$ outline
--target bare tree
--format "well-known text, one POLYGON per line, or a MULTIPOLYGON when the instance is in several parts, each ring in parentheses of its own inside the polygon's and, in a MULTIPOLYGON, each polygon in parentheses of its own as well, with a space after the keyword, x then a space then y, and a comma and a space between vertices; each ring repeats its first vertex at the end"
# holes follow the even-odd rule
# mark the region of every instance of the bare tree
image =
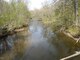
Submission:
POLYGON ((76 26, 78 26, 79 18, 78 7, 78 0, 74 0, 74 10, 75 14, 76 26))

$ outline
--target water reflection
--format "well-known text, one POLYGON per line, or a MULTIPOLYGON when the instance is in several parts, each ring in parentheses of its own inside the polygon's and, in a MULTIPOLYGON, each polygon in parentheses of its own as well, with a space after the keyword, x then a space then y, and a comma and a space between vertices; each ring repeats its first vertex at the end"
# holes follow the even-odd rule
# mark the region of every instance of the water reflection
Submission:
MULTIPOLYGON (((60 37, 53 33, 50 28, 45 28, 39 21, 35 20, 34 20, 30 23, 29 32, 31 33, 28 37, 28 41, 29 45, 27 49, 25 54, 24 55, 23 60, 59 60, 64 57, 68 56, 74 53, 75 51, 74 46, 70 43, 73 43, 68 40, 67 42, 66 39, 69 39, 65 37, 64 36, 60 37)), ((74 59, 72 57, 72 60, 77 60, 75 59, 79 60, 80 57, 78 57, 74 59)))
MULTIPOLYGON (((62 36, 63 37, 60 37, 58 36, 52 32, 50 28, 45 28, 45 26, 43 24, 42 25, 40 21, 34 20, 30 23, 29 27, 29 31, 28 31, 29 33, 27 37, 27 32, 25 31, 18 33, 12 36, 8 36, 7 39, 6 39, 10 49, 12 47, 14 48, 4 56, 6 57, 3 56, 3 59, 1 59, 1 56, 0 59, 1 60, 13 60, 11 59, 16 60, 59 60, 64 57, 67 56, 68 56, 74 53, 76 51, 72 49, 71 51, 72 45, 69 41, 70 40, 66 41, 66 39, 69 39, 62 36)), ((80 57, 78 57, 73 59, 71 60, 79 60, 80 58, 80 57)), ((1 44, 0 46, 1 48, 1 44)))
POLYGON ((6 39, 8 46, 9 50, 10 49, 14 46, 14 41, 13 41, 15 37, 15 35, 11 36, 8 36, 6 39))
MULTIPOLYGON (((31 33, 31 35, 29 35, 28 40, 29 45, 30 43, 29 47, 26 52, 24 56, 23 60, 57 60, 57 51, 55 47, 56 46, 54 46, 50 43, 48 42, 49 38, 44 36, 45 32, 44 30, 45 30, 43 26, 37 21, 36 20, 32 22, 31 23, 31 24, 29 28, 29 30, 31 33)), ((50 37, 50 33, 49 31, 49 35, 50 37)))

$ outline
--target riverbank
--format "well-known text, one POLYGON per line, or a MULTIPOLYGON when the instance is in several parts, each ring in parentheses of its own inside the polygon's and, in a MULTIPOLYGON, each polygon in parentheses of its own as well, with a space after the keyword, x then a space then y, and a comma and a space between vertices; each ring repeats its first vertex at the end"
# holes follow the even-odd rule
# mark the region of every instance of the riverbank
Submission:
MULTIPOLYGON (((11 31, 6 29, 3 30, 3 28, 0 36, 0 54, 6 53, 6 51, 12 49, 13 47, 13 45, 16 40, 14 38, 16 37, 14 36, 18 34, 22 35, 20 33, 24 34, 22 32, 26 31, 27 33, 25 34, 29 33, 27 32, 28 30, 28 26, 26 25, 24 26, 23 26, 16 28, 12 29, 11 31), (13 41, 13 39, 14 39, 14 40, 13 41)), ((18 40, 17 42, 19 42, 18 40)), ((16 44, 17 44, 17 43, 16 42, 16 44)))
MULTIPOLYGON (((67 38, 70 38, 69 39, 70 41, 71 39, 72 43, 80 43, 80 36, 76 37, 74 37, 71 33, 64 30, 60 30, 56 33, 61 34, 59 35, 67 38)), ((67 40, 68 40, 68 39, 67 39, 67 40)))
MULTIPOLYGON (((63 45, 69 48, 69 50, 68 48, 66 52, 70 55, 63 55, 62 60, 65 60, 69 58, 70 59, 75 59, 73 60, 78 59, 80 58, 80 54, 76 53, 76 51, 80 51, 80 38, 76 38, 69 33, 65 31, 59 31, 55 34, 57 34, 59 40, 63 43, 65 44, 63 45)), ((65 50, 64 49, 64 51, 65 51, 65 50)))
POLYGON ((26 48, 27 43, 26 45, 25 41, 27 40, 28 30, 26 27, 24 28, 16 30, 19 31, 15 34, 11 35, 6 38, 6 41, 8 41, 8 43, 12 45, 11 48, 12 49, 10 49, 5 52, 3 53, 5 54, 1 54, 0 59, 1 60, 12 60, 16 58, 16 57, 21 58, 23 55, 26 48), (11 44, 10 41, 13 41, 11 44))
MULTIPOLYGON (((59 29, 53 29, 54 28, 54 26, 53 27, 50 24, 47 24, 48 25, 44 24, 46 26, 47 29, 48 27, 51 28, 51 30, 53 30, 53 33, 55 33, 57 37, 55 38, 54 36, 51 42, 53 43, 53 45, 56 44, 56 47, 57 49, 60 50, 59 54, 60 53, 60 60, 61 58, 64 58, 71 55, 70 55, 77 54, 75 53, 76 51, 80 51, 80 36, 78 35, 79 34, 77 31, 77 30, 74 29, 74 30, 71 28, 71 29, 65 30, 64 28, 59 28, 59 29), (57 39, 55 40, 55 39, 57 39), (60 52, 61 52, 61 53, 60 52)), ((71 59, 76 58, 74 60, 79 59, 80 58, 80 55, 74 56, 74 57, 72 57, 71 59)))
POLYGON ((25 30, 25 28, 28 28, 28 25, 23 25, 20 27, 16 27, 10 30, 7 29, 9 28, 2 28, 0 32, 0 39, 1 39, 8 36, 9 35, 13 35, 14 34, 25 30))

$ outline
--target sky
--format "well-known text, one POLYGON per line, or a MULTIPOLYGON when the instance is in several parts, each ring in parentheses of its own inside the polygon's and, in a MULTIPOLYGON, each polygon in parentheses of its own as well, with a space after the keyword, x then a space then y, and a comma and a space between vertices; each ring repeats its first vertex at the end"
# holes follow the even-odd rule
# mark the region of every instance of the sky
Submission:
MULTIPOLYGON (((28 0, 29 4, 28 5, 29 10, 39 9, 43 6, 41 5, 47 0, 28 0)), ((5 1, 9 2, 9 0, 5 0, 5 1)))
POLYGON ((29 8, 30 10, 39 9, 42 7, 42 3, 43 3, 47 0, 29 0, 29 8))

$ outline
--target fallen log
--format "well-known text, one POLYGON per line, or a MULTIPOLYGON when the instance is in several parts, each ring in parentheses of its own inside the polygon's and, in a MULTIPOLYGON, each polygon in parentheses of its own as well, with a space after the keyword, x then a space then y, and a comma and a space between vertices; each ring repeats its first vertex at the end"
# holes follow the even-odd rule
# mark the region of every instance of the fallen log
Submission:
POLYGON ((8 29, 7 28, 3 28, 1 33, 0 34, 0 39, 1 39, 8 36, 8 35, 12 35, 19 32, 24 31, 26 27, 27 29, 28 25, 23 25, 23 26, 16 28, 12 29, 14 30, 8 31, 8 29))
POLYGON ((80 38, 76 38, 71 35, 71 34, 64 31, 59 31, 56 33, 58 36, 59 37, 64 37, 66 38, 62 40, 65 40, 66 42, 69 41, 67 42, 72 42, 73 45, 76 43, 80 41, 80 38))
POLYGON ((68 60, 69 59, 77 56, 80 55, 80 43, 80 38, 75 38, 70 34, 64 31, 59 31, 55 34, 57 34, 58 38, 64 42, 65 43, 67 43, 65 44, 71 48, 70 50, 74 50, 74 52, 77 51, 79 51, 79 52, 76 52, 76 53, 64 58, 60 59, 61 60, 68 60))
POLYGON ((64 58, 60 59, 61 60, 68 60, 69 59, 77 56, 80 55, 80 52, 76 52, 76 53, 64 58))

